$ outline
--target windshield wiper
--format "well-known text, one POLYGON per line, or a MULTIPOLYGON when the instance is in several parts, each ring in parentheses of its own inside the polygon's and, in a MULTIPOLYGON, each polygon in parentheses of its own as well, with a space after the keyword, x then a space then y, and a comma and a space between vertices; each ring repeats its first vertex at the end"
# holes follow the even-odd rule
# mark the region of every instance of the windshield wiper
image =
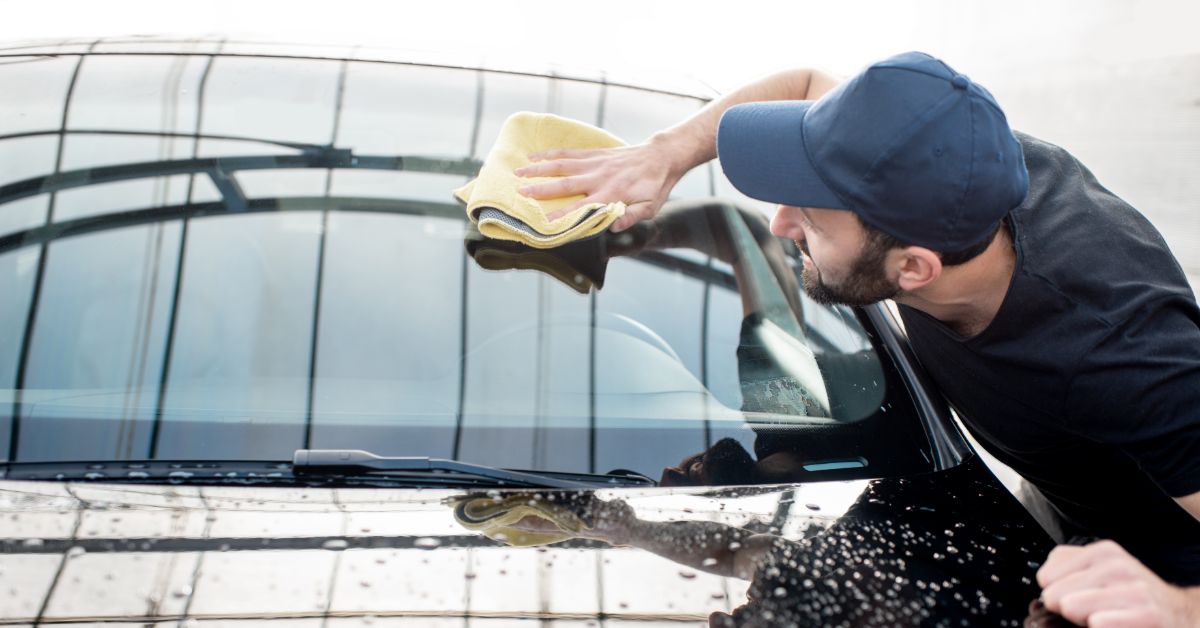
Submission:
POLYGON ((591 474, 511 470, 445 459, 422 457, 385 457, 361 450, 302 450, 295 451, 292 467, 296 475, 360 474, 383 475, 389 478, 408 477, 415 479, 434 479, 440 476, 451 476, 455 478, 477 478, 491 481, 500 486, 514 486, 534 488, 562 488, 567 489, 596 488, 597 484, 626 485, 654 485, 653 480, 633 473, 591 474))
POLYGON ((215 485, 226 484, 253 485, 335 485, 384 487, 415 486, 457 488, 501 487, 565 489, 596 488, 606 486, 655 486, 654 480, 640 474, 620 470, 605 474, 508 470, 450 460, 422 457, 388 458, 357 450, 297 450, 293 462, 265 460, 123 460, 20 462, 0 462, 0 479, 18 480, 124 483, 215 485))

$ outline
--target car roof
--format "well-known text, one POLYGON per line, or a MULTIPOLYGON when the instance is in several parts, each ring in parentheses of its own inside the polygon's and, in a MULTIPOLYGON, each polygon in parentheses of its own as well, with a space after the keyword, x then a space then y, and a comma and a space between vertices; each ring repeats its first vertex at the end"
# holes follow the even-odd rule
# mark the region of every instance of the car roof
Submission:
POLYGON ((337 60, 482 70, 492 72, 576 80, 631 88, 652 92, 711 100, 719 95, 716 89, 698 78, 634 68, 615 70, 560 65, 550 61, 512 55, 467 55, 449 50, 422 50, 380 46, 363 46, 350 43, 296 43, 253 37, 229 38, 211 35, 195 36, 138 36, 17 41, 0 43, 0 57, 88 54, 178 55, 187 54, 337 60))

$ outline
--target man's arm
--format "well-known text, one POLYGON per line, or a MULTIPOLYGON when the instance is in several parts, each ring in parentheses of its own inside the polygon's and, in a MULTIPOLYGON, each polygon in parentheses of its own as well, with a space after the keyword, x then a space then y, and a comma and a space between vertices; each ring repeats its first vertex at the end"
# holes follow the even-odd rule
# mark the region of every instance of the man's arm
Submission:
POLYGON ((621 231, 640 221, 655 215, 673 187, 687 171, 716 157, 716 135, 720 117, 728 108, 741 103, 777 100, 816 100, 835 87, 840 80, 831 75, 814 69, 797 69, 777 73, 748 84, 707 105, 688 119, 657 133, 645 143, 622 148, 593 150, 559 149, 541 152, 531 156, 537 162, 516 170, 521 177, 558 177, 554 180, 529 184, 520 192, 533 198, 544 199, 583 195, 584 199, 549 216, 553 220, 586 203, 624 201, 627 206, 626 214, 613 224, 612 231, 621 231))
MULTIPOLYGON (((1166 583, 1113 541, 1102 541, 1085 546, 1060 546, 1054 549, 1036 575, 1043 590, 1042 599, 1046 607, 1073 622, 1094 628, 1110 626, 1159 628, 1199 626, 1200 622, 1200 587, 1178 587, 1166 583)), ((1182 499, 1194 501, 1200 493, 1182 499)))
POLYGON ((1200 522, 1200 491, 1199 491, 1183 497, 1174 498, 1177 502, 1195 518, 1200 522))

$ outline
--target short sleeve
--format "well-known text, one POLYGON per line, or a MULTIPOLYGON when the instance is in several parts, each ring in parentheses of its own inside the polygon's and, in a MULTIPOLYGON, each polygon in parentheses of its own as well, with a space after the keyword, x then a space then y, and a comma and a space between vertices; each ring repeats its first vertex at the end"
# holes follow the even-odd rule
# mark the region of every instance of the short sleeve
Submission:
POLYGON ((1200 327, 1194 303, 1179 296, 1147 304, 1135 319, 1116 326, 1082 358, 1067 391, 1065 414, 1068 418, 1068 428, 1085 438, 1117 447, 1131 457, 1159 487, 1172 497, 1182 497, 1200 491, 1200 327))

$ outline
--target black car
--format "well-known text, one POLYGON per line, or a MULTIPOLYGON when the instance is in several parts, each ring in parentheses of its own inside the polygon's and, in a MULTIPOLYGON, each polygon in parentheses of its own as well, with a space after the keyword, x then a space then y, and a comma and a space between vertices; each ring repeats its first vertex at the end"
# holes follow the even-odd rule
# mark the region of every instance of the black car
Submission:
POLYGON ((689 172, 659 217, 627 230, 544 251, 483 239, 450 193, 476 174, 503 121, 516 111, 549 112, 598 125, 633 143, 702 106, 712 94, 633 78, 419 61, 387 51, 269 45, 220 40, 109 39, 5 46, 0 57, 0 321, 0 624, 220 624, 456 626, 611 626, 1020 625, 1039 592, 1032 578, 1052 541, 978 459, 910 354, 902 331, 884 306, 857 309, 816 305, 799 289, 796 247, 769 234, 766 208, 735 195, 714 163, 689 172))

